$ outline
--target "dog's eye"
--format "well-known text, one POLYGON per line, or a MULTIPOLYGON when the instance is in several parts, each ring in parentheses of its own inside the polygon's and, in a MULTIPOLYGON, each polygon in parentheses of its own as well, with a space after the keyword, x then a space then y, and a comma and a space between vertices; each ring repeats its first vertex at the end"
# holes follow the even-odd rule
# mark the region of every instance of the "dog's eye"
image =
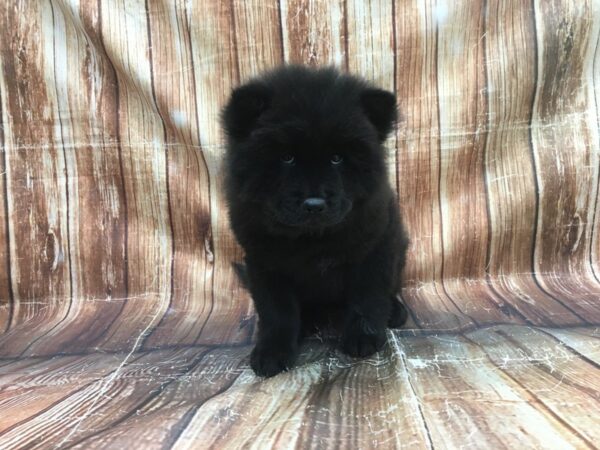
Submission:
POLYGON ((287 154, 281 157, 281 161, 286 164, 292 164, 295 162, 295 158, 293 155, 287 154))
POLYGON ((341 156, 337 154, 333 154, 331 158, 331 163, 335 165, 340 164, 343 160, 342 156, 341 156))

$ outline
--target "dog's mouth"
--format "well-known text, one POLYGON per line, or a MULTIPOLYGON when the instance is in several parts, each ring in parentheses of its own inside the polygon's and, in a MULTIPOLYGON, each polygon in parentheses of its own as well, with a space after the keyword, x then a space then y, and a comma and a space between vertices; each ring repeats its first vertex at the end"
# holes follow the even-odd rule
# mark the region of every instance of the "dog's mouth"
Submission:
POLYGON ((308 233, 320 233, 326 230, 339 225, 345 221, 352 208, 352 201, 348 199, 342 199, 338 204, 330 206, 325 211, 318 213, 309 213, 300 209, 278 208, 273 208, 269 214, 279 225, 293 229, 298 232, 304 231, 308 233))

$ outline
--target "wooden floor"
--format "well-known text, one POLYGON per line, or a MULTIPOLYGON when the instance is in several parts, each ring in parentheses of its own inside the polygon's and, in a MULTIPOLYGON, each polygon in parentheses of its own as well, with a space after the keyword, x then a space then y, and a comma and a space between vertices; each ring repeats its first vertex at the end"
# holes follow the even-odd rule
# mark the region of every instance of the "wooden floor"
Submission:
POLYGON ((0 2, 0 450, 15 449, 293 448, 562 449, 595 447, 600 438, 600 0, 5 0, 0 2), (402 296, 411 313, 407 329, 391 335, 386 350, 371 360, 351 360, 319 340, 307 345, 298 368, 269 380, 255 379, 247 364, 256 325, 251 301, 231 266, 243 256, 230 231, 221 191, 223 142, 218 116, 232 89, 263 70, 289 62, 317 66, 332 64, 396 93, 401 120, 386 145, 390 173, 411 239, 402 296))
POLYGON ((522 326, 496 326, 459 335, 438 334, 416 336, 410 330, 390 333, 387 348, 380 354, 368 360, 353 360, 336 351, 332 344, 313 340, 306 345, 298 368, 268 380, 257 379, 248 367, 247 358, 250 347, 196 347, 135 353, 100 354, 30 358, 0 361, 0 447, 4 450, 22 448, 140 448, 151 449, 170 448, 261 449, 276 448, 355 449, 378 448, 593 448, 600 443, 600 328, 551 329, 522 326))

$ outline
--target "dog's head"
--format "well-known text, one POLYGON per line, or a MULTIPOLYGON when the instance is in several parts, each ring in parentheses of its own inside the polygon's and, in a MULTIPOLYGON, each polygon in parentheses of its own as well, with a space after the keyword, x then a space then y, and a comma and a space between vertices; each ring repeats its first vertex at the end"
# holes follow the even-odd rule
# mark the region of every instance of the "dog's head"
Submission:
POLYGON ((223 113, 223 121, 228 140, 228 147, 226 164, 228 196, 230 201, 244 202, 261 215, 264 223, 273 229, 313 232, 337 225, 374 193, 386 180, 385 160, 381 144, 392 129, 396 116, 395 98, 392 93, 372 87, 357 78, 341 74, 333 69, 311 69, 289 65, 235 89, 223 113))

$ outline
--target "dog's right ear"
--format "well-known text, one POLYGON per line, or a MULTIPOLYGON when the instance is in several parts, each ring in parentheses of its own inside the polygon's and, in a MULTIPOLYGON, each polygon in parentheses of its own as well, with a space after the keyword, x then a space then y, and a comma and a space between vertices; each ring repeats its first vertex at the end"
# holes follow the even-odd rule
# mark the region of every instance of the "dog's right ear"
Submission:
POLYGON ((258 119, 269 107, 271 96, 268 87, 258 82, 252 82, 236 88, 233 92, 230 99, 223 112, 223 120, 226 133, 236 139, 242 139, 248 136, 255 126, 258 119))

